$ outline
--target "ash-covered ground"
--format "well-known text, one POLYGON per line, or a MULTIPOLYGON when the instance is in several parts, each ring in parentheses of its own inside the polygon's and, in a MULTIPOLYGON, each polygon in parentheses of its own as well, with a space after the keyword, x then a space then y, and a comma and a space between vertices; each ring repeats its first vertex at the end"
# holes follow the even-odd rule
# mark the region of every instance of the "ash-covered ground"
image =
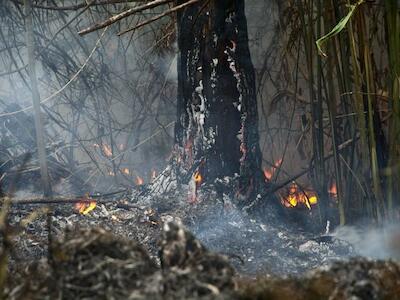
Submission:
MULTIPOLYGON (((264 205, 262 213, 250 213, 236 207, 233 202, 225 197, 218 196, 213 188, 201 189, 196 196, 197 200, 193 203, 188 201, 189 186, 181 186, 180 189, 159 195, 149 194, 146 186, 122 195, 118 195, 106 202, 99 200, 96 209, 85 215, 80 214, 73 204, 58 204, 54 206, 52 221, 53 236, 56 238, 62 236, 66 230, 76 227, 101 227, 120 236, 140 243, 156 261, 158 261, 157 246, 163 223, 167 221, 173 221, 186 227, 209 249, 227 256, 239 275, 247 276, 266 275, 296 275, 332 262, 360 255, 356 244, 352 245, 352 241, 359 243, 354 236, 346 237, 347 231, 327 235, 312 228, 308 230, 297 223, 287 222, 276 204, 264 205)), ((14 262, 30 261, 45 256, 47 245, 46 217, 42 216, 31 223, 18 234, 12 256, 14 262)), ((17 205, 12 208, 10 216, 11 223, 17 223, 39 208, 37 205, 17 205)), ((383 252, 384 246, 380 245, 383 252)))
MULTIPOLYGON (((11 232, 14 241, 10 250, 6 296, 11 299, 280 299, 399 299, 400 291, 400 264, 386 259, 400 254, 395 233, 391 243, 386 245, 374 235, 368 235, 344 228, 328 234, 316 228, 307 228, 314 222, 292 222, 285 218, 285 210, 270 199, 259 199, 266 202, 255 211, 247 208, 238 208, 231 196, 216 191, 221 190, 213 186, 203 187, 196 191, 194 203, 192 187, 184 185, 161 193, 154 193, 154 186, 143 186, 110 199, 99 199, 94 210, 85 215, 78 212, 74 204, 53 204, 51 263, 47 264, 48 236, 45 214, 41 215, 40 205, 13 205, 9 215, 9 223, 13 225, 25 223, 24 229, 11 232), (355 258, 360 255, 376 257, 382 254, 385 261, 355 258)), ((312 209, 304 216, 313 220, 312 209)))

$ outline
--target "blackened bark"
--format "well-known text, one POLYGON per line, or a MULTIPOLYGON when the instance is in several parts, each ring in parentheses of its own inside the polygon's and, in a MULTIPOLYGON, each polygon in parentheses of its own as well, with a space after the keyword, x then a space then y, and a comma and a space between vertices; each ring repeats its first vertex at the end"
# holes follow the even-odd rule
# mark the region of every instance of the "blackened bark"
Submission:
MULTIPOLYGON (((214 0, 216 1, 203 2, 186 8, 178 13, 178 39, 180 54, 178 60, 178 120, 175 131, 175 140, 181 156, 181 169, 189 171, 198 165, 205 181, 212 182, 218 178, 240 174, 242 194, 253 192, 262 180, 261 165, 261 154, 259 146, 258 121, 254 68, 251 59, 248 44, 247 22, 244 10, 244 0, 214 0)), ((178 5, 186 1, 178 0, 178 5)))

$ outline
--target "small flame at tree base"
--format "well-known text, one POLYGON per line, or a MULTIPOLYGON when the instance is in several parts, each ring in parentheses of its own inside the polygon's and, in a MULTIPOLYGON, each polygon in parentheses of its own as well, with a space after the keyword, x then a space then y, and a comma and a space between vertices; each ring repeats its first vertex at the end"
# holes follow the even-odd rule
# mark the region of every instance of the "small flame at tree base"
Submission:
POLYGON ((193 179, 197 186, 198 188, 201 185, 202 181, 202 176, 198 170, 194 175, 193 179))
POLYGON ((196 171, 193 176, 192 179, 189 184, 188 201, 190 203, 195 203, 198 201, 198 197, 197 192, 203 181, 203 179, 201 173, 198 171, 196 171))
POLYGON ((337 190, 337 186, 335 181, 333 181, 330 186, 328 190, 328 194, 329 194, 331 198, 337 198, 338 191, 337 190))
POLYGON ((75 210, 79 212, 80 214, 85 215, 89 214, 91 211, 95 209, 97 205, 96 201, 92 200, 87 196, 80 202, 77 202, 75 205, 75 210))
POLYGON ((288 194, 284 196, 280 195, 281 201, 281 202, 285 207, 290 208, 298 207, 301 204, 305 206, 310 210, 311 210, 312 206, 317 204, 318 203, 318 199, 316 194, 314 191, 300 190, 297 185, 298 184, 293 183, 290 187, 288 191, 288 194))

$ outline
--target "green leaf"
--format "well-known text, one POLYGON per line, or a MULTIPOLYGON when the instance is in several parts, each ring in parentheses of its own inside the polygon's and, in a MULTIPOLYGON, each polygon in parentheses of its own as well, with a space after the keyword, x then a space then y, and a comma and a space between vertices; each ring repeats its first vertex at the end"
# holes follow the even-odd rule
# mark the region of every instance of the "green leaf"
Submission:
POLYGON ((340 20, 338 24, 328 33, 317 40, 316 43, 319 54, 320 54, 325 57, 327 56, 322 49, 322 45, 329 39, 335 36, 341 32, 345 27, 352 16, 356 10, 356 8, 364 2, 364 0, 359 0, 357 3, 349 6, 350 8, 348 14, 340 20))

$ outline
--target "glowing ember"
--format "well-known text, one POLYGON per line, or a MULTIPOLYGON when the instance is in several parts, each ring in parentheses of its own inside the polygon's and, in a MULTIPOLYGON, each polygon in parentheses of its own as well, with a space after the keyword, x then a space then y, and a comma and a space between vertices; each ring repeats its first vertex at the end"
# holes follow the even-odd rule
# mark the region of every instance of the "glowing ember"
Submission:
POLYGON ((298 203, 297 197, 294 195, 289 195, 287 199, 286 199, 289 204, 293 207, 296 207, 298 203))
POLYGON ((314 205, 318 203, 318 199, 317 196, 314 195, 314 196, 309 197, 308 200, 310 204, 310 205, 314 205))
POLYGON ((313 191, 304 191, 298 188, 297 184, 293 183, 288 189, 288 193, 285 197, 281 195, 281 201, 284 206, 290 208, 296 207, 300 204, 304 205, 305 206, 310 210, 311 210, 312 206, 317 204, 318 203, 318 199, 316 193, 313 191))
POLYGON ((273 176, 273 171, 272 173, 271 169, 264 168, 264 174, 266 181, 270 181, 271 180, 273 176))
POLYGON ((330 186, 328 190, 328 194, 333 198, 337 198, 337 187, 336 182, 332 182, 332 184, 330 186))
POLYGON ((189 183, 188 198, 188 202, 191 203, 196 203, 198 200, 197 192, 203 180, 201 173, 198 171, 196 171, 193 176, 191 181, 189 183))
POLYGON ((273 167, 269 168, 264 168, 264 173, 265 179, 266 181, 270 181, 275 173, 277 168, 279 168, 282 163, 282 159, 280 159, 275 162, 273 167))
POLYGON ((115 176, 115 173, 113 171, 109 171, 108 174, 110 176, 115 176))
POLYGON ((96 201, 90 199, 87 194, 87 196, 84 198, 83 198, 81 202, 78 202, 75 204, 75 208, 80 214, 85 215, 89 214, 91 211, 95 209, 97 205, 96 202, 96 201))
POLYGON ((144 180, 139 176, 136 176, 136 184, 139 185, 143 185, 144 184, 144 180))
POLYGON ((113 155, 112 151, 110 146, 106 144, 103 144, 102 147, 103 152, 105 156, 110 157, 113 155))
POLYGON ((197 186, 201 185, 202 181, 202 174, 201 176, 200 172, 197 171, 194 175, 193 179, 197 186))
POLYGON ((128 175, 130 175, 130 170, 128 168, 124 168, 121 170, 123 174, 128 175))

